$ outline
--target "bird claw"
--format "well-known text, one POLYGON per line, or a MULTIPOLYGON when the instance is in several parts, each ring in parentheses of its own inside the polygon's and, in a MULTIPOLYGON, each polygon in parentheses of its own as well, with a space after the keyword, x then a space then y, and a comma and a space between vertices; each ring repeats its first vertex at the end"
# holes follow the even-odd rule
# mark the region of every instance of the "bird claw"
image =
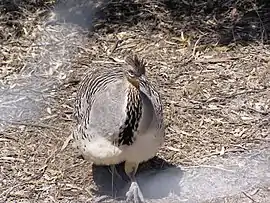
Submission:
POLYGON ((132 182, 128 192, 126 194, 126 198, 127 196, 126 201, 128 202, 141 203, 145 202, 144 199, 143 195, 141 191, 137 182, 132 182))

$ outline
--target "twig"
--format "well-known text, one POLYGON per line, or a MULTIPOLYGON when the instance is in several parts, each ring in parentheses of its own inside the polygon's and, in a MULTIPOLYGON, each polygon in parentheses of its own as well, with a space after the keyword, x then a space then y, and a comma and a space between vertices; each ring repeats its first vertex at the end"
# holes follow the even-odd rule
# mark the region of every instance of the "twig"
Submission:
POLYGON ((0 157, 0 160, 13 161, 18 161, 22 163, 25 163, 25 160, 17 158, 11 157, 0 157))
POLYGON ((119 43, 120 43, 124 40, 117 40, 113 47, 112 46, 112 51, 111 49, 110 56, 113 52, 114 54, 114 52, 118 47, 119 43))
POLYGON ((243 194, 253 202, 258 202, 254 200, 250 195, 243 191, 242 192, 243 194))
POLYGON ((67 137, 67 138, 64 142, 62 146, 60 151, 62 151, 67 147, 69 143, 73 138, 73 136, 71 135, 67 137))
POLYGON ((270 138, 254 138, 254 140, 257 140, 266 142, 270 142, 270 138))
POLYGON ((238 92, 233 93, 229 95, 227 95, 224 97, 228 99, 229 98, 230 98, 244 94, 253 93, 257 93, 262 91, 266 91, 264 89, 262 90, 258 89, 255 89, 251 90, 245 90, 238 92))
POLYGON ((231 61, 239 59, 239 57, 229 57, 227 58, 221 58, 205 59, 199 59, 194 62, 203 63, 222 63, 231 61))
POLYGON ((5 197, 1 200, 4 200, 4 203, 8 197, 9 194, 16 188, 20 186, 26 185, 24 183, 22 184, 18 184, 11 187, 4 191, 0 194, 0 197, 5 197))
POLYGON ((258 9, 255 3, 254 5, 253 3, 254 9, 259 19, 260 23, 262 27, 261 37, 261 41, 263 44, 265 31, 266 30, 264 24, 258 11, 258 9))
MULTIPOLYGON (((230 152, 243 152, 246 150, 242 148, 240 149, 226 149, 224 152, 224 154, 230 152)), ((220 155, 220 152, 215 152, 211 153, 201 157, 201 158, 210 157, 216 155, 220 155)))
POLYGON ((197 46, 202 37, 201 35, 198 39, 197 41, 196 39, 196 41, 193 48, 192 55, 195 59, 195 54, 197 46))
POLYGON ((56 130, 61 131, 61 129, 53 126, 43 124, 33 123, 16 122, 10 122, 10 124, 17 125, 21 125, 35 127, 45 128, 52 129, 56 130))
POLYGON ((0 77, 0 80, 2 80, 6 78, 16 72, 18 72, 22 69, 21 65, 20 67, 15 68, 6 74, 0 77))

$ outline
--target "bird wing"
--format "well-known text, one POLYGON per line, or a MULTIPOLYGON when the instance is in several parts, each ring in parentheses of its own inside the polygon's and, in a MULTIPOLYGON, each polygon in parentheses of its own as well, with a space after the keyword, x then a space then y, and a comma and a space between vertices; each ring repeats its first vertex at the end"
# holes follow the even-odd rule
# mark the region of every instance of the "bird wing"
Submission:
POLYGON ((117 69, 96 69, 89 74, 84 78, 78 91, 75 107, 75 117, 77 121, 77 124, 81 125, 88 135, 104 136, 108 136, 118 133, 121 125, 125 119, 125 91, 123 77, 123 73, 117 69))
POLYGON ((126 112, 125 114, 126 107, 125 94, 122 82, 120 81, 118 82, 110 83, 105 90, 95 95, 95 99, 92 104, 91 110, 88 112, 89 124, 88 128, 93 130, 97 133, 102 136, 107 136, 113 134, 115 135, 119 133, 119 129, 124 122, 126 118, 126 112))
POLYGON ((146 79, 147 78, 143 78, 140 82, 140 86, 141 94, 143 102, 143 118, 141 124, 144 128, 157 127, 161 129, 163 128, 163 110, 160 96, 159 94, 154 88, 146 79))
POLYGON ((139 127, 140 132, 144 132, 147 131, 150 126, 152 122, 155 117, 154 108, 151 101, 147 95, 142 91, 140 93, 142 101, 143 106, 142 111, 142 115, 139 127))

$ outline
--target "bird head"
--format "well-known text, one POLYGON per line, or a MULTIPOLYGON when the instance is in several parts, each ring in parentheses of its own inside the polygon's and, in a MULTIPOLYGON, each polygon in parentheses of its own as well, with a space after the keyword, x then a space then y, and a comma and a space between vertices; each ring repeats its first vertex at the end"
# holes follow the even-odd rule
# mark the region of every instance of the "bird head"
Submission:
POLYGON ((144 60, 138 58, 137 55, 133 55, 135 56, 129 56, 126 58, 126 62, 129 66, 129 68, 126 72, 126 75, 129 82, 137 88, 139 88, 140 78, 140 77, 144 76, 146 71, 145 70, 146 62, 145 64, 144 60))
POLYGON ((130 69, 126 71, 126 77, 129 82, 138 89, 139 89, 139 79, 140 75, 137 74, 134 70, 130 69))
POLYGON ((140 76, 145 75, 146 70, 145 68, 146 64, 144 60, 143 59, 139 59, 137 55, 131 56, 131 55, 126 58, 126 62, 134 71, 135 72, 140 76))

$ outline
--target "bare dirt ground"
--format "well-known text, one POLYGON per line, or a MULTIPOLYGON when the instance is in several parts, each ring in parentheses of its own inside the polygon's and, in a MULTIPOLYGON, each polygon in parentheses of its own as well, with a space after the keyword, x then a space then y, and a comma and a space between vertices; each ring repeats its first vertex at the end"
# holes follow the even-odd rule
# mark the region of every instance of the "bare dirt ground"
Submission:
MULTIPOLYGON (((39 117, 21 121, 0 118, 5 128, 0 133, 0 202, 92 202, 94 197, 101 192, 94 175, 98 169, 80 158, 70 144, 62 148, 71 133, 73 124, 72 115, 73 102, 77 86, 83 74, 94 66, 113 66, 121 64, 129 52, 137 53, 147 61, 148 75, 151 80, 159 89, 163 100, 166 125, 166 139, 165 144, 158 153, 158 157, 140 166, 140 172, 179 164, 186 167, 202 166, 213 157, 222 157, 233 154, 240 154, 252 150, 269 149, 270 135, 270 51, 269 47, 270 31, 270 8, 267 1, 215 1, 196 1, 192 4, 187 1, 114 1, 101 2, 75 1, 74 5, 56 6, 58 15, 53 19, 49 13, 54 7, 55 1, 46 1, 23 1, 17 2, 3 1, 0 5, 0 83, 3 87, 0 93, 4 95, 5 86, 10 89, 19 87, 21 80, 28 80, 37 68, 57 67, 62 71, 47 70, 42 76, 42 85, 51 87, 41 91, 42 99, 33 103, 43 101, 39 117), (55 61, 49 53, 57 53, 64 62, 55 61), (64 48, 74 52, 54 52, 64 48), (37 44, 45 41, 49 44, 37 44), (66 8, 72 8, 67 13, 66 8)), ((268 202, 270 198, 270 184, 236 195, 209 200, 205 202, 268 202)), ((162 202, 173 202, 173 200, 165 200, 162 202)))

